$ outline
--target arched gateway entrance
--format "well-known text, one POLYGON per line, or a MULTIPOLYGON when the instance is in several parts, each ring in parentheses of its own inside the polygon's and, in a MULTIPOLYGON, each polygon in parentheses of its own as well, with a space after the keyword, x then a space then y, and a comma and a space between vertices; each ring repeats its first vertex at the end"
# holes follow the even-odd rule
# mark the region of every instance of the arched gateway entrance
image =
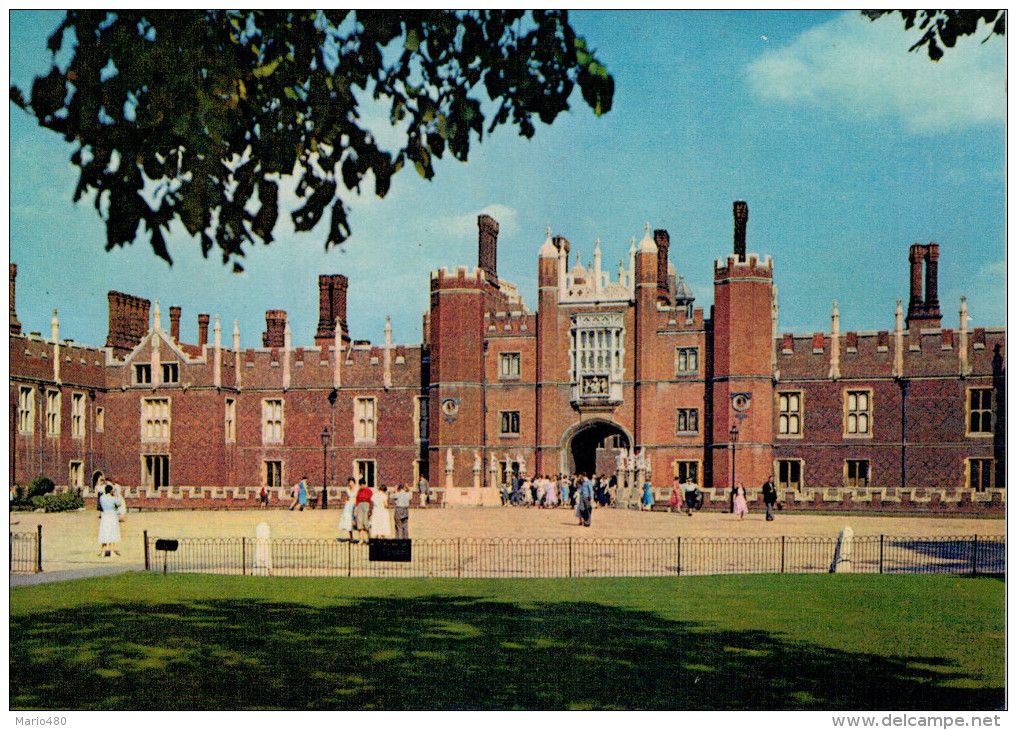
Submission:
POLYGON ((563 434, 561 445, 561 472, 569 474, 579 473, 611 475, 615 474, 617 467, 617 456, 621 450, 628 452, 632 442, 628 433, 620 426, 610 421, 597 419, 583 422, 572 427, 563 434))

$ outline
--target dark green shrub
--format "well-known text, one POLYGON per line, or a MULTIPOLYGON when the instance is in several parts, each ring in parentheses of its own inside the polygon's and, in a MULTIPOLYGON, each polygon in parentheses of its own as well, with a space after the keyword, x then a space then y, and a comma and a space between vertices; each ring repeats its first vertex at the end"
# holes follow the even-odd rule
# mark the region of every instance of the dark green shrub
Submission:
POLYGON ((48 494, 40 496, 36 496, 32 498, 32 503, 35 509, 42 509, 46 512, 58 512, 73 511, 84 507, 84 500, 80 492, 71 492, 73 493, 55 494, 48 494))
POLYGON ((34 498, 38 496, 42 496, 53 492, 55 488, 55 484, 49 477, 43 476, 39 476, 32 481, 28 488, 26 498, 34 503, 34 498))

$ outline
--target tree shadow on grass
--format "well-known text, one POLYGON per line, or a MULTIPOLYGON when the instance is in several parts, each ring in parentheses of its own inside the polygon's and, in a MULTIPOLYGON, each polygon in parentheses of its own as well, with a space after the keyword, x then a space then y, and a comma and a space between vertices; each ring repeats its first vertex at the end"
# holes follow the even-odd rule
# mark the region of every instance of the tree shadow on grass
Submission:
POLYGON ((643 709, 666 710, 753 709, 984 709, 1002 706, 1003 687, 964 689, 942 686, 948 680, 979 684, 939 657, 889 657, 852 653, 783 640, 766 632, 722 630, 692 621, 672 621, 651 613, 582 602, 551 602, 528 606, 458 597, 360 599, 327 608, 243 599, 101 606, 61 610, 10 619, 10 707, 20 708, 172 710, 309 709, 643 709))

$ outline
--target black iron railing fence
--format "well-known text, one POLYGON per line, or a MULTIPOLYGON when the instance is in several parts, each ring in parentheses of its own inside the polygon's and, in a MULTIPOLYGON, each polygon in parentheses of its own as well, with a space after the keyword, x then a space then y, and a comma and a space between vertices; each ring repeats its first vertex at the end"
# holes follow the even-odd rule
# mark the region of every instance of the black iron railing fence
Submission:
POLYGON ((826 573, 836 567, 839 572, 874 573, 928 573, 1001 574, 1005 572, 1005 536, 917 537, 873 536, 854 537, 849 546, 835 538, 786 537, 740 538, 698 537, 611 539, 472 538, 418 539, 412 541, 412 559, 408 562, 371 562, 367 545, 323 539, 180 538, 174 551, 156 550, 156 538, 145 534, 145 565, 147 570, 248 575, 363 577, 583 577, 704 575, 766 573, 826 573))
POLYGON ((33 573, 42 572, 42 526, 38 525, 36 532, 25 532, 21 533, 9 532, 9 568, 11 573, 33 573))

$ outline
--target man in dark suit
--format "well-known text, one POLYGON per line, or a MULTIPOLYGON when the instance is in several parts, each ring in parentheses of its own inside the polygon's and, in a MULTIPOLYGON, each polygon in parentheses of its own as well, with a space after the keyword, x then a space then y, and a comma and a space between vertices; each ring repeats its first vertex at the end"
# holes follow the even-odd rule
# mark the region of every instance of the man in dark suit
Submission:
POLYGON ((774 483, 772 473, 767 480, 762 486, 762 495, 766 510, 766 520, 771 522, 774 518, 773 511, 773 506, 777 501, 777 492, 774 483))

